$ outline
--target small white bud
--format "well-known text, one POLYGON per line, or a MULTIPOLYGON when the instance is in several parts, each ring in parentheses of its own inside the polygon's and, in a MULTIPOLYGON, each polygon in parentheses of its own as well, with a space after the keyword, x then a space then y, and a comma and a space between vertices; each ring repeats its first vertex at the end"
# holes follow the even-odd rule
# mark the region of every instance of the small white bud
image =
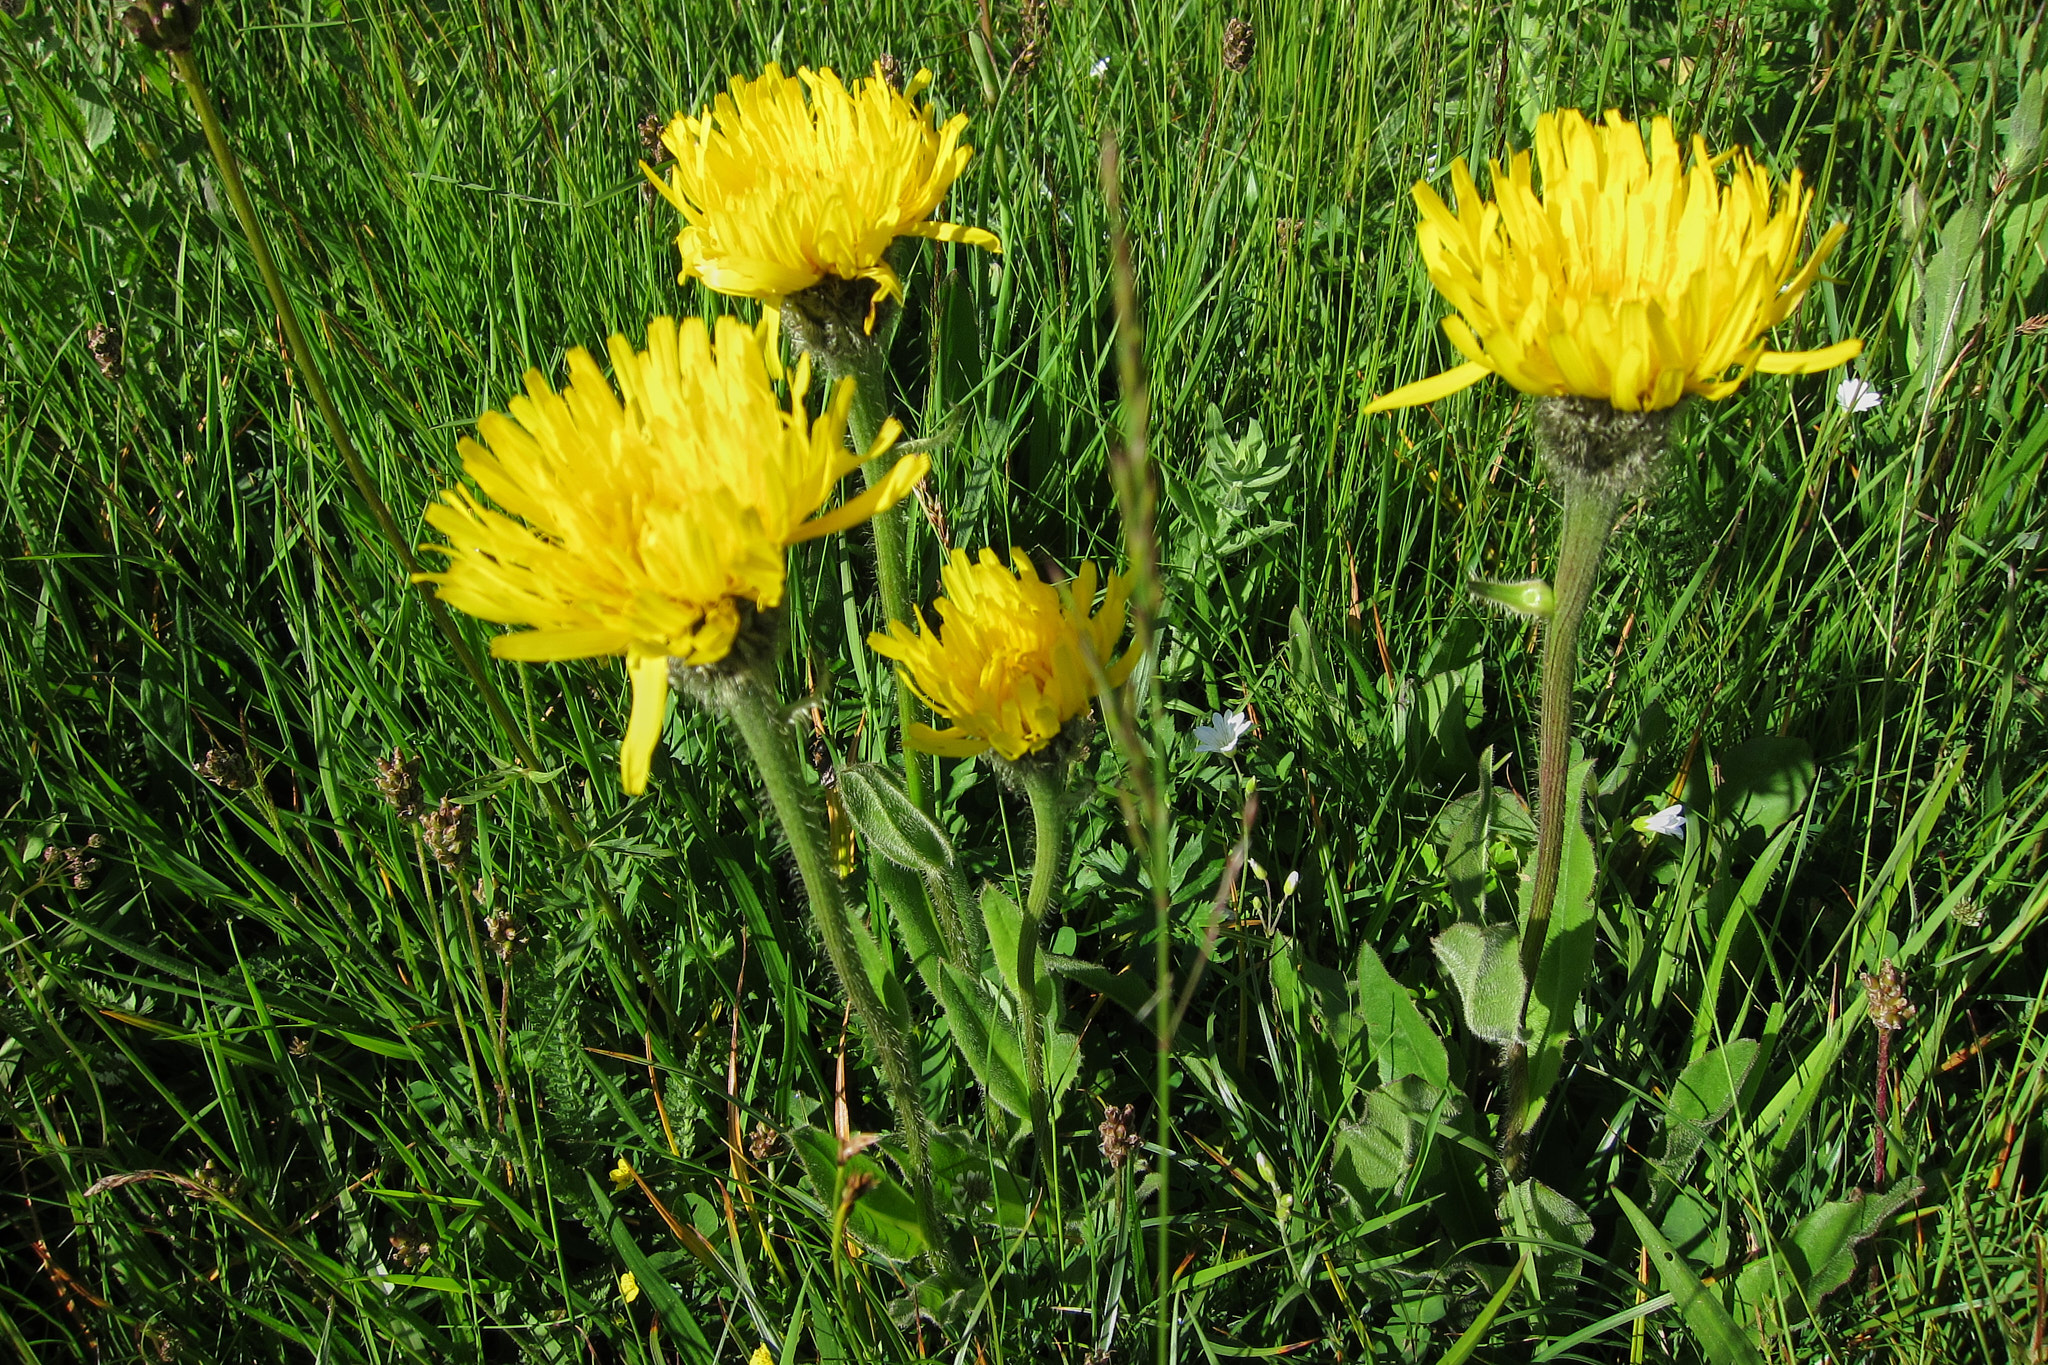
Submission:
POLYGON ((1645 817, 1641 817, 1632 822, 1632 827, 1642 833, 1659 834, 1679 839, 1685 838, 1687 818, 1682 804, 1674 804, 1645 817))

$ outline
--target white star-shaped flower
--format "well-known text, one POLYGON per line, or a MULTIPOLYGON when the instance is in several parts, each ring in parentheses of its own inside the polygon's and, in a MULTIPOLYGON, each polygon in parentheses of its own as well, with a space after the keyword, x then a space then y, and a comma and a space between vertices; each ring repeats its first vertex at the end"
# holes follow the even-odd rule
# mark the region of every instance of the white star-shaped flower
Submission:
POLYGON ((1685 837, 1687 818, 1682 804, 1673 804, 1652 814, 1633 821, 1633 827, 1640 832, 1658 834, 1680 839, 1685 837))
POLYGON ((1208 723, 1195 725, 1192 735, 1197 753, 1231 754, 1252 725, 1246 711, 1214 713, 1208 723))
POLYGON ((1882 404, 1882 393, 1863 378, 1852 376, 1843 379, 1836 388, 1835 396, 1838 406, 1846 412, 1858 414, 1876 409, 1882 404))
POLYGON ((1097 59, 1091 68, 1090 73, 1092 77, 1101 78, 1108 72, 1110 65, 1110 57, 1104 56, 1097 59))

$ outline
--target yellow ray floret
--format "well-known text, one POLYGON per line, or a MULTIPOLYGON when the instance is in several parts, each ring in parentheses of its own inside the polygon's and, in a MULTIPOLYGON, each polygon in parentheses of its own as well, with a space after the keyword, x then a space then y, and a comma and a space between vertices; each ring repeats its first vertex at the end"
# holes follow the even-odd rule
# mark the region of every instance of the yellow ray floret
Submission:
POLYGON ((1529 153, 1516 154, 1508 171, 1490 162, 1492 201, 1483 200, 1463 159, 1453 165, 1456 213, 1425 183, 1414 186, 1420 250, 1433 284, 1456 311, 1442 326, 1467 363, 1376 399, 1368 412, 1432 402, 1493 373, 1530 395, 1595 397, 1627 412, 1669 408, 1689 392, 1715 400, 1732 394, 1751 373, 1812 373, 1838 365, 1861 352, 1860 339, 1802 353, 1770 351, 1763 336, 1793 312, 1846 229, 1832 226, 1802 265, 1797 258, 1812 197, 1797 170, 1775 196, 1769 174, 1740 148, 1716 158, 1696 135, 1688 164, 1666 118, 1652 120, 1647 150, 1638 127, 1611 110, 1599 126, 1569 109, 1538 117, 1535 154, 1543 191, 1533 188, 1529 153))
POLYGON ((1013 762, 1050 744, 1067 721, 1086 712, 1102 675, 1113 688, 1125 682, 1136 662, 1135 649, 1114 660, 1111 655, 1125 628, 1129 583, 1123 575, 1110 574, 1100 609, 1093 610, 1099 579, 1094 563, 1083 563, 1075 580, 1056 586, 1043 582, 1023 552, 1012 548, 1007 568, 992 549, 981 549, 978 562, 956 549, 942 570, 936 632, 920 611, 918 634, 899 621, 868 637, 870 648, 902 665, 899 672, 926 703, 953 723, 945 730, 915 724, 908 741, 913 748, 945 756, 966 757, 991 749, 1013 762))
POLYGON ((681 283, 697 278, 717 292, 762 300, 770 345, 781 300, 830 276, 875 281, 877 299, 902 296, 900 280, 883 257, 894 239, 907 234, 1001 250, 997 237, 982 229, 929 220, 973 153, 960 139, 968 120, 962 113, 938 128, 934 112, 914 100, 932 80, 923 70, 900 93, 876 70, 849 90, 832 70, 802 68, 791 78, 771 63, 758 79, 731 78, 729 89, 696 117, 677 113, 662 135, 674 160, 665 177, 646 172, 687 223, 676 240, 682 257, 681 283))
POLYGON ((569 352, 569 385, 557 394, 536 369, 525 375, 526 393, 478 420, 479 441, 460 441, 464 470, 484 496, 451 489, 425 515, 448 543, 423 546, 450 561, 445 572, 419 574, 450 605, 486 620, 532 628, 493 639, 493 655, 536 662, 623 654, 633 689, 633 707, 621 755, 622 784, 630 794, 643 791, 665 710, 669 658, 700 666, 725 658, 742 620, 741 602, 766 609, 782 602, 787 546, 857 524, 904 497, 929 468, 924 455, 905 457, 865 492, 821 514, 845 474, 892 446, 901 428, 888 420, 867 452, 855 454, 844 444, 853 381, 842 380, 815 422, 805 414, 808 362, 795 371, 786 410, 778 400, 751 330, 731 317, 718 319, 715 342, 702 319, 651 321, 644 352, 615 334, 608 344, 617 391, 586 350, 569 352))

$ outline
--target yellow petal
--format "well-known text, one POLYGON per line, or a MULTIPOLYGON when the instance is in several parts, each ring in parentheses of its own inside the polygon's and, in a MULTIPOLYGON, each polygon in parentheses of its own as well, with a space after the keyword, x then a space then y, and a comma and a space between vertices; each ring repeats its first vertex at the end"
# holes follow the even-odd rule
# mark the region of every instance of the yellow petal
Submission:
POLYGON ((906 742, 914 750, 943 757, 962 758, 973 757, 991 748, 989 740, 970 735, 956 727, 940 731, 920 722, 913 724, 906 742))
POLYGON ((667 178, 658 173, 645 162, 641 160, 639 167, 654 187, 659 192, 674 206, 679 210, 687 210, 686 202, 677 194, 667 178))
POLYGON ((628 638, 620 631, 601 628, 541 629, 515 632, 495 637, 490 641, 490 653, 496 658, 525 662, 554 662, 621 654, 628 646, 628 638))
POLYGON ((901 458, 885 477, 859 495, 831 511, 810 520, 797 529, 793 540, 808 540, 859 524, 901 500, 929 470, 930 459, 922 453, 901 458))
POLYGON ((1372 401, 1364 410, 1368 414, 1430 403, 1460 391, 1478 382, 1492 372, 1487 366, 1474 362, 1467 362, 1435 376, 1403 386, 1372 401))
POLYGON ((927 222, 911 225, 902 234, 984 248, 1000 254, 1003 248, 996 235, 984 229, 948 223, 927 222))
POLYGON ((785 376, 780 356, 781 314, 782 296, 762 299, 761 315, 756 330, 757 339, 762 351, 768 375, 771 380, 780 380, 785 376))
POLYGON ((665 718, 668 693, 668 659, 664 654, 628 655, 627 665, 633 693, 631 715, 620 752, 622 787, 627 794, 637 796, 645 791, 653 756, 665 718))
POLYGON ((1776 374, 1806 374, 1819 373, 1843 364, 1859 355, 1864 347, 1860 338, 1852 338, 1821 349, 1796 352, 1765 351, 1756 362, 1758 372, 1776 374))

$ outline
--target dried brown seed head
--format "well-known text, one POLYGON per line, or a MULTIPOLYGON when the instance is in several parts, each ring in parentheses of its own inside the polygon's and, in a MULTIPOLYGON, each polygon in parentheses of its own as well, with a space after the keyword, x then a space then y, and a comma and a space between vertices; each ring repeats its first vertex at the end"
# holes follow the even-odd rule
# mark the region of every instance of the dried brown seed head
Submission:
POLYGON ((1249 68, 1253 57, 1255 45, 1255 31, 1250 21, 1242 16, 1230 18, 1225 30, 1222 53, 1223 62, 1228 69, 1234 72, 1243 72, 1249 68))

